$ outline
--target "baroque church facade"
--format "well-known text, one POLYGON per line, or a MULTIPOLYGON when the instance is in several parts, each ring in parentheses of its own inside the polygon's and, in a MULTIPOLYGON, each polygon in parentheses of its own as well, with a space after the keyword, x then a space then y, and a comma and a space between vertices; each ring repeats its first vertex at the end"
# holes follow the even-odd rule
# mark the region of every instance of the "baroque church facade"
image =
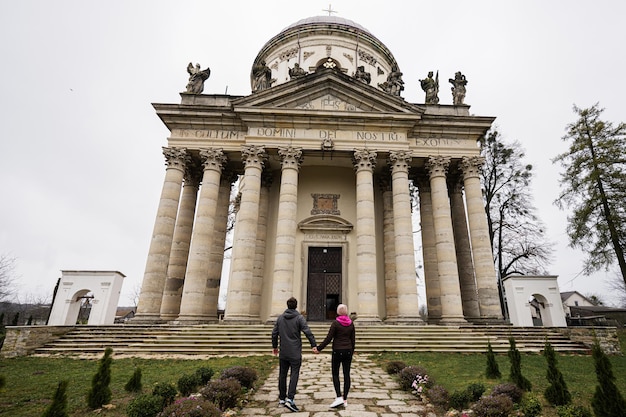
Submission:
POLYGON ((333 319, 338 303, 347 304, 360 323, 423 324, 419 314, 411 188, 417 188, 428 323, 498 322, 502 317, 479 175, 482 162, 476 141, 490 128, 494 118, 473 116, 463 101, 464 82, 458 84, 453 106, 438 104, 435 80, 422 80, 426 103, 407 103, 401 96, 403 78, 392 52, 366 29, 352 21, 334 16, 317 16, 290 25, 266 43, 252 64, 250 96, 202 94, 203 83, 209 74, 190 68, 190 83, 179 104, 154 104, 157 113, 170 132, 164 152, 166 169, 137 310, 135 321, 197 324, 216 322, 231 193, 237 191, 224 323, 271 323, 285 308, 288 297, 299 299, 299 308, 311 322, 333 319))

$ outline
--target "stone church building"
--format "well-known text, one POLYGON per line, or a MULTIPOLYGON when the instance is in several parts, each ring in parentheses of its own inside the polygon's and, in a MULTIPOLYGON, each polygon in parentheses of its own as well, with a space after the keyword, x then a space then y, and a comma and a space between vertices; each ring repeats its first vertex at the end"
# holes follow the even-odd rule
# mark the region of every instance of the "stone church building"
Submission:
MULTIPOLYGON (((293 295, 299 301, 298 308, 311 322, 334 319, 337 304, 344 303, 359 316, 357 323, 420 324, 414 233, 421 233, 428 323, 498 322, 502 317, 479 177, 481 162, 477 141, 490 127, 494 118, 469 115, 469 106, 463 103, 465 82, 458 82, 453 105, 438 104, 438 78, 421 80, 426 96, 425 103, 409 103, 402 98, 402 73, 391 51, 365 28, 349 20, 333 16, 317 16, 290 25, 265 44, 251 65, 251 94, 240 96, 201 93, 206 76, 190 67, 190 83, 179 104, 154 104, 157 113, 170 132, 164 152, 166 170, 135 321, 195 324, 216 322, 231 193, 236 194, 234 227, 224 322, 248 324, 272 322, 286 307, 286 300, 293 295), (411 189, 418 190, 419 227, 413 224, 411 189)), ((465 78, 457 72, 457 81, 465 78)))

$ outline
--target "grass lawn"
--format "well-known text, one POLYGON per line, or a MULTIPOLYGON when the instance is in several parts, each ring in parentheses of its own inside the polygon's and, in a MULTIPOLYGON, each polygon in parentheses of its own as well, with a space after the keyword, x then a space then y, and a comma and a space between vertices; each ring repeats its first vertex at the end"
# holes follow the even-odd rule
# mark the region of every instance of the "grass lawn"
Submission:
MULTIPOLYGON (((68 391, 68 414, 73 417, 94 416, 93 410, 88 409, 86 403, 86 395, 91 386, 91 380, 98 367, 98 361, 60 358, 24 357, 0 360, 0 374, 6 378, 6 387, 0 391, 0 416, 23 417, 40 416, 49 404, 59 381, 64 379, 69 381, 68 391)), ((138 394, 128 394, 123 388, 133 374, 135 367, 141 367, 142 373, 143 393, 150 393, 154 384, 158 382, 172 382, 175 386, 180 375, 193 373, 198 367, 211 367, 214 371, 215 379, 223 369, 232 366, 249 366, 257 370, 260 380, 264 380, 277 360, 271 356, 253 356, 249 357, 228 357, 205 360, 180 360, 114 359, 111 372, 112 404, 116 405, 116 409, 104 411, 100 415, 111 417, 127 416, 125 410, 129 401, 138 394)))
MULTIPOLYGON (((444 354, 432 352, 423 353, 383 353, 371 356, 374 360, 382 365, 386 362, 393 361, 402 361, 408 365, 417 365, 425 367, 437 384, 443 385, 450 393, 465 389, 471 382, 482 382, 488 389, 494 385, 507 381, 510 369, 510 362, 505 353, 497 355, 497 360, 502 376, 502 380, 490 380, 485 377, 486 363, 486 356, 482 354, 444 354)), ((557 366, 563 375, 574 404, 587 406, 591 410, 591 400, 597 384, 593 358, 589 355, 565 355, 557 353, 557 366)), ((548 385, 546 377, 547 369, 547 363, 545 357, 539 354, 522 354, 522 374, 532 382, 532 392, 543 404, 543 417, 551 417, 556 416, 555 409, 548 404, 543 397, 543 393, 548 385)), ((622 395, 626 397, 626 356, 610 356, 613 374, 616 378, 616 383, 622 395)), ((626 354, 626 330, 622 330, 619 334, 622 352, 626 354)))

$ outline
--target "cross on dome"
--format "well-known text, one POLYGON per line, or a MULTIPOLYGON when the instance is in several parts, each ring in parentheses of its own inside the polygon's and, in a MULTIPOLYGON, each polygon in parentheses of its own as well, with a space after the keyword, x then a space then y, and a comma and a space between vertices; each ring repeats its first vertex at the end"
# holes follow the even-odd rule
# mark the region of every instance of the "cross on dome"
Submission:
POLYGON ((322 11, 328 12, 328 15, 331 16, 332 16, 332 13, 338 13, 337 11, 333 10, 332 11, 332 6, 333 5, 329 4, 328 9, 323 9, 322 11))

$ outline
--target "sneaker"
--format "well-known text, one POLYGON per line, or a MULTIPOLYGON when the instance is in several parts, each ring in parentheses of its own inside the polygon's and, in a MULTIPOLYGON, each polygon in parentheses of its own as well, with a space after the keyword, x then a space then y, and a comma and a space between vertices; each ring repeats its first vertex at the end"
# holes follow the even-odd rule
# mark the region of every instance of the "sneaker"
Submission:
POLYGON ((285 401, 284 399, 280 399, 278 403, 279 408, 280 407, 284 407, 285 405, 285 401))
POLYGON ((293 412, 299 412, 299 410, 298 408, 292 399, 287 399, 285 402, 285 407, 292 411, 293 412))
POLYGON ((341 397, 337 397, 330 405, 329 407, 331 408, 335 408, 340 406, 343 405, 344 405, 344 399, 341 397))

